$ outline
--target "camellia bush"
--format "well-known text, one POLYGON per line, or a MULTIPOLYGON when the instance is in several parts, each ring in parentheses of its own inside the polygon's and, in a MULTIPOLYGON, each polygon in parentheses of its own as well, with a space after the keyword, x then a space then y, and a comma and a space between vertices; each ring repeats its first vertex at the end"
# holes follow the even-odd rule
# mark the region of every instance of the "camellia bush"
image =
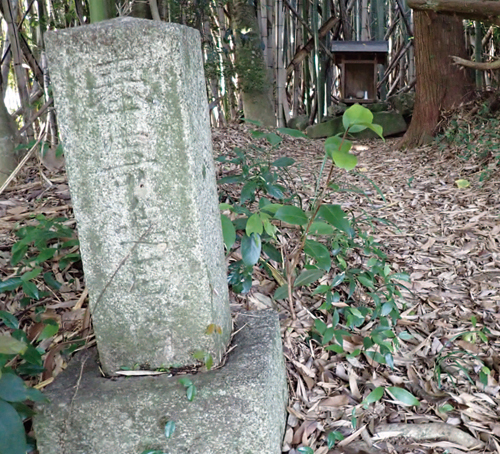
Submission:
MULTIPOLYGON (((315 319, 313 336, 327 349, 343 354, 343 336, 350 334, 346 329, 360 328, 369 321, 377 321, 363 342, 366 354, 379 363, 392 365, 392 354, 399 344, 393 329, 395 323, 400 316, 396 301, 400 294, 401 281, 410 280, 407 274, 393 272, 381 245, 365 232, 367 223, 374 227, 374 218, 367 214, 358 218, 344 211, 341 205, 326 203, 331 194, 345 190, 334 180, 335 168, 351 172, 357 166, 357 157, 350 153, 353 144, 349 139, 350 134, 369 129, 382 138, 382 127, 373 123, 373 114, 367 109, 355 103, 343 115, 344 133, 325 140, 325 153, 322 172, 329 171, 322 185, 321 174, 313 197, 306 207, 302 205, 299 197, 286 189, 286 169, 295 162, 286 156, 271 162, 269 152, 277 148, 282 140, 278 133, 253 131, 254 138, 266 138, 270 146, 263 159, 252 162, 241 149, 236 150, 236 158, 220 157, 218 161, 241 165, 241 173, 221 178, 219 184, 241 184, 240 199, 221 203, 223 234, 228 253, 238 247, 242 258, 229 264, 229 282, 235 292, 244 293, 250 290, 254 268, 258 266, 265 270, 279 285, 274 294, 274 300, 288 300, 291 316, 295 318, 294 290, 300 287, 308 287, 313 295, 319 295, 325 300, 319 310, 332 312, 332 322, 329 327, 319 317, 315 319), (284 222, 300 230, 300 234, 290 248, 292 252, 283 258, 277 247, 279 231, 284 222), (356 249, 366 258, 363 268, 350 268, 348 264, 349 255, 356 249), (357 289, 361 289, 371 300, 371 304, 360 305, 354 298, 357 289)), ((298 137, 307 137, 299 131, 283 128, 276 131, 298 137)), ((365 193, 357 188, 356 193, 365 193)), ((400 333, 401 338, 407 333, 400 333)), ((374 185, 380 195, 380 190, 374 185)))

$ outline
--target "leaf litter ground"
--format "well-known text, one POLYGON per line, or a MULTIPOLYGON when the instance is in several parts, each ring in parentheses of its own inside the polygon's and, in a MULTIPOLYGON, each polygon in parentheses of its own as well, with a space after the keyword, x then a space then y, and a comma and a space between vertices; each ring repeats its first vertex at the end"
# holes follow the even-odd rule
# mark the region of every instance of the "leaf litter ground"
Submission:
MULTIPOLYGON (((335 194, 331 201, 356 215, 366 211, 393 224, 378 223, 371 233, 383 246, 393 270, 411 274, 411 290, 400 303, 402 315, 396 330, 409 332, 412 336, 394 356, 395 368, 379 365, 362 355, 351 358, 326 350, 308 337, 316 316, 329 323, 328 315, 317 310, 323 298, 304 288, 293 291, 297 319, 291 320, 287 301, 273 301, 271 296, 282 282, 257 268, 250 293, 243 295, 231 294, 231 304, 236 314, 239 309, 259 310, 273 308, 280 312, 290 396, 283 452, 298 453, 300 447, 311 447, 316 454, 335 453, 369 453, 500 452, 500 334, 499 173, 493 172, 487 182, 478 182, 482 163, 459 160, 459 146, 430 146, 408 151, 396 150, 396 140, 358 142, 353 149, 359 160, 356 174, 338 173, 337 178, 370 194, 370 199, 353 193, 335 194), (419 407, 403 405, 386 392, 380 400, 365 406, 360 403, 376 388, 398 386, 412 393, 420 402, 419 407), (331 432, 341 433, 345 438, 329 450, 326 436, 331 432), (485 387, 478 379, 482 363, 492 370, 485 387), (487 343, 472 332, 485 328, 489 330, 487 343), (469 180, 470 187, 458 188, 456 180, 469 180), (377 185, 386 198, 381 198, 368 179, 377 185)), ((60 290, 28 307, 22 307, 17 296, 8 293, 0 294, 0 309, 14 313, 32 341, 44 326, 35 316, 37 307, 46 306, 43 317, 55 319, 61 327, 57 336, 43 341, 41 346, 46 349, 45 373, 28 384, 42 388, 66 367, 67 357, 61 353, 72 339, 84 337, 93 342, 87 299, 81 267, 69 265, 62 269, 58 265, 58 256, 44 264, 62 285, 60 290)), ((16 239, 14 232, 17 226, 32 223, 34 214, 67 217, 66 225, 74 227, 68 187, 64 173, 51 173, 34 163, 23 169, 16 181, 0 197, 0 267, 2 281, 15 274, 10 262, 10 250, 16 239)), ((273 158, 286 156, 297 161, 290 170, 288 184, 306 202, 312 195, 323 159, 323 142, 284 137, 282 145, 273 152, 273 158)), ((235 147, 250 151, 255 142, 246 125, 213 130, 214 151, 216 155, 230 155, 235 147)), ((298 230, 281 225, 280 242, 284 254, 290 252, 300 235, 298 230)), ((344 349, 350 353, 362 347, 366 327, 344 339, 344 349)), ((218 177, 234 173, 236 169, 218 165, 218 177)), ((360 267, 364 258, 353 252, 350 265, 360 267)), ((237 249, 228 258, 229 262, 240 258, 237 249)), ((355 295, 361 302, 365 297, 361 291, 355 295)), ((9 330, 2 323, 0 332, 9 330)))

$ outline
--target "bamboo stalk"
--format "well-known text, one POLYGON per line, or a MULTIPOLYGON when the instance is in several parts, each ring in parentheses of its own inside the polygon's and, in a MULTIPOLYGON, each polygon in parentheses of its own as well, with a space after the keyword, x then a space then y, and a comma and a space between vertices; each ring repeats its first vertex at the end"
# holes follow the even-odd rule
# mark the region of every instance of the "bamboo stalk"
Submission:
MULTIPOLYGON (((301 63, 309 53, 313 50, 314 46, 314 38, 310 38, 306 45, 301 48, 295 55, 291 62, 287 65, 287 78, 291 74, 295 65, 301 63)), ((319 38, 323 38, 340 20, 337 18, 332 16, 323 24, 319 30, 318 34, 319 38)), ((329 50, 325 50, 328 56, 333 59, 333 56, 329 50)))
MULTIPOLYGON (((7 23, 7 32, 9 37, 14 68, 14 73, 16 77, 18 91, 23 111, 24 124, 28 126, 28 121, 31 116, 31 110, 29 106, 29 102, 28 83, 25 72, 22 66, 22 54, 19 37, 19 32, 15 23, 15 15, 9 0, 2 0, 3 12, 4 18, 7 23)), ((29 141, 34 137, 33 129, 29 127, 26 132, 29 141)))
POLYGON ((277 109, 278 124, 279 128, 285 126, 284 112, 287 120, 289 119, 289 110, 286 95, 286 72, 284 67, 283 54, 284 24, 284 17, 283 0, 276 0, 276 11, 277 33, 276 39, 277 57, 276 65, 277 67, 277 77, 276 81, 277 85, 278 111, 277 109))

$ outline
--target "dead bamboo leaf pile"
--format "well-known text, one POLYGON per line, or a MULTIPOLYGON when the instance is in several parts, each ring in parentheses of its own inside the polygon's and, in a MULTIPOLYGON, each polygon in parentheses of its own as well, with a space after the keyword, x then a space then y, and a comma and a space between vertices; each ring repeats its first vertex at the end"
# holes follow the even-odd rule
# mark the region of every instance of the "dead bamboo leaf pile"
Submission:
MULTIPOLYGON (((395 150, 395 141, 381 142, 357 143, 353 151, 360 157, 356 174, 337 173, 338 183, 362 189, 370 198, 351 192, 332 195, 331 203, 339 203, 355 217, 368 213, 391 223, 374 222, 365 228, 382 244, 393 270, 409 272, 412 279, 410 292, 399 302, 402 315, 396 331, 408 331, 412 336, 395 356, 395 369, 375 364, 362 354, 351 358, 326 350, 310 338, 309 333, 316 316, 329 323, 328 315, 317 310, 323 301, 306 289, 295 289, 297 319, 292 321, 286 306, 271 300, 278 280, 257 269, 251 291, 246 295, 231 295, 233 309, 259 310, 273 307, 280 312, 290 395, 287 425, 283 451, 294 454, 299 446, 311 446, 316 454, 337 453, 427 453, 500 452, 500 326, 500 211, 499 174, 494 174, 485 182, 479 182, 480 163, 460 161, 454 148, 431 146, 409 151, 395 150), (400 386, 420 400, 420 407, 402 406, 385 393, 381 400, 364 408, 361 402, 377 386, 400 386), (326 442, 327 433, 334 431, 342 433, 345 438, 330 452, 326 442), (487 386, 480 384, 479 375, 482 363, 491 370, 487 386), (480 329, 489 329, 487 344, 473 333, 480 329), (469 180, 470 187, 461 189, 454 183, 460 179, 469 180), (371 182, 385 195, 383 199, 371 182)), ((48 353, 44 365, 46 370, 37 383, 47 383, 65 367, 67 358, 60 355, 66 341, 89 334, 89 323, 82 270, 74 266, 60 270, 56 257, 47 265, 63 285, 62 290, 28 306, 22 306, 19 298, 9 293, 0 294, 0 309, 15 313, 31 340, 42 326, 35 315, 38 306, 47 305, 46 315, 59 321, 62 328, 57 336, 43 342, 48 353)), ((14 234, 17 226, 32 223, 34 214, 68 217, 67 225, 74 225, 65 174, 52 174, 35 164, 24 168, 15 181, 0 197, 0 276, 3 281, 14 274, 10 261, 10 249, 16 240, 14 234)), ((254 145, 265 148, 265 142, 250 138, 248 126, 233 126, 213 131, 214 153, 227 155, 237 146, 256 159, 272 159, 286 155, 297 160, 287 177, 287 184, 305 203, 312 196, 323 157, 323 142, 285 137, 282 145, 268 157, 254 145)), ((280 237, 282 252, 287 254, 300 233, 295 229, 282 227, 280 237)), ((345 338, 344 347, 348 353, 362 348, 364 328, 345 338)), ((238 170, 229 165, 218 165, 218 176, 226 176, 238 170)), ((363 255, 353 251, 350 265, 363 266, 363 255)), ((236 250, 228 260, 234 260, 239 255, 236 250)), ((361 292, 357 296, 362 302, 364 297, 361 292)))

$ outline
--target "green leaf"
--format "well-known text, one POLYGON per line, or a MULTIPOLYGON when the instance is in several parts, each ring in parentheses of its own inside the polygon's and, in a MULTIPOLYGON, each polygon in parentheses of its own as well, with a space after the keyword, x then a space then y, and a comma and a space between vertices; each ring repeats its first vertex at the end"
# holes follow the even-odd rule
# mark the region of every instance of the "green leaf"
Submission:
POLYGON ((363 405, 367 406, 372 403, 379 401, 382 397, 384 393, 384 388, 382 387, 376 387, 363 401, 363 405))
POLYGON ((352 125, 349 129, 349 133, 351 134, 360 132, 365 130, 368 126, 368 124, 362 123, 354 125, 352 125))
POLYGON ((49 399, 39 390, 35 388, 30 388, 28 387, 26 391, 27 395, 27 400, 29 400, 35 402, 49 402, 49 399))
POLYGON ((262 206, 260 206, 261 202, 268 199, 262 198, 261 198, 259 202, 259 206, 262 212, 267 213, 274 216, 275 214, 283 205, 279 204, 275 204, 269 203, 262 206))
POLYGON ((410 340, 414 338, 415 337, 406 331, 403 331, 398 334, 398 337, 403 340, 410 340))
POLYGON ((271 165, 277 167, 288 167, 294 164, 295 162, 296 161, 292 158, 286 157, 281 157, 274 161, 271 165))
POLYGON ((332 431, 334 432, 330 432, 327 437, 327 444, 329 449, 332 449, 337 441, 340 441, 344 439, 344 437, 341 432, 336 431, 332 431))
POLYGON ((282 300, 288 298, 288 287, 285 283, 285 285, 283 285, 276 290, 273 297, 276 300, 282 300))
POLYGON ((28 345, 25 351, 26 352, 21 353, 22 358, 26 360, 27 362, 31 364, 39 365, 41 366, 43 362, 42 359, 41 354, 33 345, 29 344, 28 345))
POLYGON ((59 330, 59 326, 56 321, 49 319, 44 322, 45 326, 40 334, 38 338, 39 341, 50 338, 51 337, 55 335, 59 330))
POLYGON ((234 207, 231 204, 227 203, 220 203, 219 205, 219 209, 220 211, 224 211, 228 210, 230 211, 234 211, 234 207))
POLYGON ((167 439, 171 438, 175 431, 175 421, 169 421, 165 424, 164 433, 167 439))
POLYGON ((244 185, 241 191, 240 198, 240 203, 242 204, 247 201, 249 200, 253 200, 255 196, 255 192, 258 186, 257 182, 252 180, 251 180, 244 185))
POLYGON ((305 286, 309 285, 314 282, 315 282, 325 275, 325 270, 321 269, 304 269, 300 274, 294 281, 294 287, 305 286))
POLYGON ((325 350, 329 351, 333 351, 338 354, 340 354, 344 353, 344 352, 343 348, 339 345, 335 344, 331 345, 327 345, 329 346, 325 347, 325 350))
POLYGON ((343 272, 335 276, 331 284, 331 288, 333 288, 341 283, 345 280, 345 272, 343 272))
POLYGON ((280 186, 266 183, 264 186, 265 189, 270 196, 280 200, 284 198, 284 194, 280 186))
POLYGON ((357 164, 358 160, 356 156, 349 153, 343 153, 339 151, 335 151, 331 153, 331 157, 336 166, 345 170, 349 171, 355 168, 357 164))
POLYGON ((328 285, 323 284, 316 287, 312 293, 312 295, 321 294, 327 293, 330 289, 330 286, 328 285))
POLYGON ((260 256, 261 250, 261 239, 259 235, 253 232, 250 236, 244 235, 241 240, 241 251, 243 263, 247 266, 255 265, 258 261, 260 256))
POLYGON ((0 354, 11 355, 15 355, 20 354, 25 352, 28 346, 25 342, 16 339, 9 334, 0 334, 0 354))
POLYGON ((373 124, 366 124, 366 127, 374 132, 380 137, 383 139, 384 139, 383 134, 383 129, 381 125, 375 124, 371 123, 373 124))
POLYGON ((280 251, 278 251, 275 247, 268 243, 263 243, 262 246, 262 250, 268 255, 270 259, 275 261, 281 264, 283 262, 283 258, 280 251))
POLYGON ((354 235, 354 230, 351 225, 347 218, 345 213, 339 205, 322 205, 318 213, 322 218, 335 227, 340 230, 348 234, 352 238, 354 235))
POLYGON ((0 310, 0 318, 5 324, 8 328, 14 329, 18 329, 19 327, 19 323, 16 317, 12 314, 6 311, 2 310, 0 310))
POLYGON ((62 284, 56 280, 52 272, 45 272, 43 276, 45 283, 55 290, 59 290, 61 288, 62 284))
POLYGON ((39 289, 37 287, 33 282, 23 282, 22 287, 22 288, 24 292, 29 298, 36 299, 38 300, 40 297, 39 289))
POLYGON ((333 326, 328 328, 327 328, 325 332, 323 334, 322 345, 325 345, 329 343, 332 339, 334 335, 335 331, 335 327, 333 326))
POLYGON ((455 185, 456 184, 458 188, 463 189, 464 189, 470 186, 470 182, 467 180, 463 179, 459 179, 455 181, 455 185))
POLYGON ((327 329, 327 326, 325 322, 324 322, 320 319, 315 319, 314 321, 315 329, 322 335, 324 334, 327 329))
POLYGON ((295 129, 287 128, 277 128, 277 131, 280 133, 288 135, 293 137, 308 138, 308 136, 301 131, 295 129))
POLYGON ((263 224, 265 232, 271 237, 276 239, 275 237, 276 233, 278 230, 276 226, 271 223, 268 219, 263 219, 263 224))
POLYGON ((403 280, 403 281, 410 282, 411 278, 410 277, 407 273, 394 273, 389 276, 391 280, 392 279, 403 280))
POLYGON ((366 275, 359 275, 357 278, 357 279, 361 284, 370 289, 374 289, 374 284, 373 279, 372 279, 366 275))
POLYGON ((22 285, 23 282, 21 278, 17 277, 13 278, 11 278, 6 280, 2 282, 0 282, 0 293, 2 293, 15 290, 22 285))
POLYGON ((24 426, 22 421, 16 410, 7 402, 0 400, 0 454, 25 454, 27 450, 26 438, 24 426))
POLYGON ((297 449, 297 452, 301 454, 314 454, 313 448, 307 447, 302 446, 297 449))
POLYGON ((49 248, 51 247, 41 250, 40 254, 35 258, 35 264, 39 265, 40 264, 44 262, 53 258, 56 252, 57 252, 55 248, 49 248))
POLYGON ((21 276, 21 280, 24 282, 27 282, 35 278, 40 275, 42 271, 43 271, 41 267, 37 267, 32 270, 25 273, 21 276))
POLYGON ((420 406, 420 402, 418 400, 414 395, 402 388, 396 387, 390 387, 386 389, 393 397, 396 400, 402 404, 408 406, 420 406))
POLYGON ((28 250, 28 246, 24 241, 20 241, 16 243, 12 247, 11 251, 12 255, 11 259, 11 263, 14 267, 15 266, 23 259, 26 254, 28 250))
POLYGON ((317 263, 318 267, 327 271, 329 271, 331 267, 331 259, 329 250, 322 244, 316 241, 312 240, 306 240, 304 247, 304 252, 314 259, 317 263))
POLYGON ((224 243, 228 252, 234 244, 236 240, 236 231, 232 222, 226 215, 221 214, 221 221, 223 237, 224 243))
POLYGON ((278 209, 274 216, 275 218, 292 225, 303 225, 307 224, 308 220, 306 213, 301 209, 297 207, 293 206, 283 206, 278 209))
POLYGON ((77 262, 81 260, 81 255, 78 253, 72 253, 66 255, 60 260, 59 265, 59 269, 62 270, 69 264, 75 262, 77 262))
POLYGON ((189 378, 185 377, 181 377, 183 378, 179 378, 178 381, 180 384, 186 388, 192 386, 193 386, 193 384, 192 382, 189 378))
POLYGON ((205 366, 207 370, 211 370, 211 369, 213 366, 213 359, 212 355, 208 354, 206 357, 205 362, 205 366))
POLYGON ((256 233, 260 236, 263 232, 263 224, 261 219, 258 213, 255 213, 251 215, 247 221, 246 228, 246 233, 249 237, 252 233, 256 233))
POLYGON ((188 401, 192 402, 194 399, 196 395, 196 388, 193 384, 192 386, 188 386, 186 389, 186 394, 188 401))
POLYGON ((445 404, 437 409, 441 413, 446 413, 454 410, 454 407, 452 405, 448 404, 445 404))
POLYGON ((372 112, 368 109, 364 107, 359 104, 354 104, 345 111, 343 115, 343 125, 346 131, 352 126, 360 124, 371 124, 373 121, 373 116, 372 112))
POLYGON ((333 152, 339 152, 345 154, 349 152, 352 147, 352 142, 346 139, 343 139, 337 135, 327 138, 325 141, 324 147, 327 154, 333 160, 333 152))
POLYGON ((309 234, 314 235, 329 235, 333 234, 334 230, 333 230, 332 226, 324 222, 316 221, 311 224, 311 226, 309 232, 309 234))
POLYGON ((271 146, 275 146, 279 145, 282 141, 283 140, 281 137, 274 133, 266 133, 265 136, 266 140, 270 143, 271 146))
POLYGON ((16 375, 12 373, 3 373, 0 379, 0 399, 9 402, 22 402, 28 398, 27 388, 24 382, 21 378, 16 375))

